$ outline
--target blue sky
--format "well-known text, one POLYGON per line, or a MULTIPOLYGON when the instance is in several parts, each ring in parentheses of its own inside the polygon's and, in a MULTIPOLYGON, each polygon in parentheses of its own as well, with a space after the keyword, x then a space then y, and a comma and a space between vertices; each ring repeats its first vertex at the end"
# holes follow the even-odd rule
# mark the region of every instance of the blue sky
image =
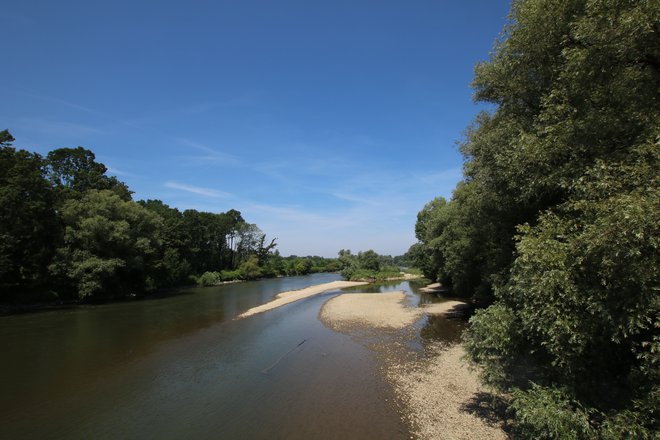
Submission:
POLYGON ((368 250, 395 255, 404 253, 413 242, 416 213, 435 196, 449 197, 461 174, 462 159, 455 144, 481 107, 472 102, 471 82, 475 63, 486 60, 506 20, 510 2, 497 0, 437 1, 272 1, 144 2, 44 1, 24 0, 3 4, 3 35, 0 45, 5 60, 0 75, 0 129, 8 128, 16 139, 15 146, 44 154, 53 148, 83 146, 95 152, 98 159, 135 192, 135 199, 157 198, 176 208, 222 212, 235 208, 270 237, 277 237, 281 254, 336 256, 338 249, 368 250))

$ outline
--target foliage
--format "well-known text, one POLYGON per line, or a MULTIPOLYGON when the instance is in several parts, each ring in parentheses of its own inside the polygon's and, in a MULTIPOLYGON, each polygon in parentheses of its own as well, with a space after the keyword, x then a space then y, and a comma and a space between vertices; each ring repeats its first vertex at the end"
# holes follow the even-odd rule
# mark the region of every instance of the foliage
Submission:
POLYGON ((49 152, 46 158, 47 177, 62 200, 82 194, 86 191, 94 189, 99 190, 111 190, 125 200, 131 200, 131 192, 126 185, 115 177, 106 176, 107 168, 102 163, 96 162, 94 153, 82 147, 74 148, 61 148, 49 152))
POLYGON ((221 281, 225 282, 226 281, 231 281, 240 280, 241 278, 241 272, 238 270, 222 270, 220 273, 220 277, 221 281))
POLYGON ((9 146, 13 138, 5 129, 0 135, 0 201, 0 289, 6 294, 21 287, 29 289, 46 285, 48 275, 45 269, 52 257, 60 231, 56 215, 53 196, 48 182, 43 176, 44 162, 40 156, 21 150, 17 151, 9 146))
POLYGON ((145 289, 149 263, 157 253, 160 245, 157 234, 162 219, 133 202, 123 200, 115 193, 108 190, 88 190, 80 200, 70 199, 62 207, 61 214, 65 229, 63 244, 58 250, 51 268, 52 273, 75 285, 80 298, 102 295, 109 296, 145 289))
POLYGON ((258 256, 252 256, 247 260, 240 265, 238 271, 241 275, 241 279, 250 280, 261 278, 262 272, 259 266, 258 256))
POLYGON ((596 433, 590 424, 589 415, 586 410, 565 391, 557 388, 543 387, 533 384, 529 390, 525 391, 518 390, 514 392, 512 408, 515 412, 517 422, 516 427, 516 433, 520 438, 541 439, 597 439, 596 433))
POLYGON ((365 269, 358 269, 350 273, 350 275, 346 278, 351 281, 386 281, 386 280, 399 278, 401 277, 401 273, 399 269, 390 267, 391 268, 384 268, 378 271, 376 271, 365 269))
POLYGON ((360 252, 356 255, 352 254, 350 250, 343 249, 339 251, 339 264, 342 268, 341 273, 345 279, 354 281, 365 280, 380 281, 392 278, 397 278, 401 276, 401 270, 393 265, 394 259, 390 256, 380 255, 372 250, 360 252))
POLYGON ((482 365, 486 382, 511 390, 520 436, 531 438, 652 438, 657 431, 659 362, 658 238, 660 230, 658 132, 660 124, 658 27, 660 11, 655 2, 624 0, 518 0, 513 3, 509 22, 489 61, 477 65, 474 85, 476 99, 494 104, 494 111, 479 114, 460 147, 465 157, 464 177, 449 202, 438 198, 420 210, 415 231, 419 241, 408 253, 426 276, 450 285, 456 294, 496 303, 473 317, 466 344, 470 358, 482 365))
MULTIPOLYGON (((230 210, 225 213, 211 213, 192 210, 180 211, 157 200, 133 202, 128 187, 114 177, 107 176, 107 167, 97 161, 93 152, 82 147, 54 149, 44 158, 37 154, 12 148, 13 137, 6 129, 0 132, 0 282, 3 294, 1 301, 29 302, 39 298, 39 292, 48 289, 61 298, 98 299, 147 292, 163 287, 176 286, 195 280, 203 284, 213 284, 221 280, 278 276, 285 273, 282 257, 275 253, 276 240, 267 241, 266 236, 256 225, 247 223, 238 211, 230 210)), ((329 261, 315 259, 298 267, 301 272, 326 269, 329 261)))
POLYGON ((222 277, 221 273, 217 272, 204 272, 197 280, 197 284, 202 287, 207 287, 217 285, 222 282, 222 277))

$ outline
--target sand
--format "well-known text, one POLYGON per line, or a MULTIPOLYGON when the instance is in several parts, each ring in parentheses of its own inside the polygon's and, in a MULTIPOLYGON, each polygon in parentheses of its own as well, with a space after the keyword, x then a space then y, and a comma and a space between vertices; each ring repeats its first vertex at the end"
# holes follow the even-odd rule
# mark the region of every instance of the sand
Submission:
POLYGON ((390 367, 388 371, 388 377, 394 385, 396 394, 406 409, 406 416, 411 424, 416 438, 425 439, 469 440, 480 439, 496 440, 509 438, 502 428, 501 422, 488 422, 474 413, 479 412, 489 412, 488 407, 494 396, 479 381, 477 372, 470 369, 463 357, 465 353, 461 344, 448 348, 436 347, 435 352, 425 359, 415 364, 407 363, 390 367))
MULTIPOLYGON (((385 370, 410 425, 416 439, 508 439, 499 422, 488 422, 477 414, 486 410, 492 395, 480 383, 477 371, 469 367, 467 361, 463 360, 464 348, 459 344, 449 348, 438 345, 430 347, 424 360, 413 360, 386 356, 385 370)), ((326 302, 319 315, 323 323, 334 330, 350 334, 360 327, 372 329, 404 329, 416 322, 424 313, 446 315, 467 308, 468 304, 458 301, 449 301, 427 305, 417 308, 408 307, 405 303, 406 295, 402 292, 370 294, 346 294, 335 297, 326 302)))
POLYGON ((335 281, 327 283, 312 286, 298 290, 283 292, 276 295, 275 299, 267 303, 250 309, 238 316, 238 318, 244 318, 276 308, 308 297, 332 290, 336 290, 348 287, 358 286, 368 284, 367 282, 335 281))
POLYGON ((361 325, 376 328, 382 328, 401 329, 414 323, 425 313, 429 314, 447 316, 455 316, 470 308, 466 302, 452 300, 438 303, 426 304, 419 308, 407 307, 405 303, 406 294, 402 291, 384 293, 360 293, 340 295, 327 301, 321 309, 320 318, 327 326, 339 331, 361 325))
POLYGON ((339 331, 360 325, 378 328, 388 328, 399 329, 412 324, 421 316, 422 310, 406 307, 403 303, 406 297, 405 293, 401 291, 382 293, 375 294, 368 293, 344 294, 331 299, 325 303, 320 312, 320 319, 328 326, 339 331))

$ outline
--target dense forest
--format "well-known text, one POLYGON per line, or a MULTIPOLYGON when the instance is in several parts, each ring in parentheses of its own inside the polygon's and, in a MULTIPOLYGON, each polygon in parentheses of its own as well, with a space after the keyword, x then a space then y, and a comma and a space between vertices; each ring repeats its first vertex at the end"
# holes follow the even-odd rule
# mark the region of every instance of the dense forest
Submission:
POLYGON ((340 270, 339 261, 320 257, 282 257, 276 249, 276 239, 268 241, 265 234, 255 225, 246 222, 238 211, 232 210, 219 214, 188 209, 183 212, 158 200, 134 201, 126 184, 106 174, 107 168, 97 161, 93 152, 82 147, 55 149, 45 156, 12 147, 14 139, 7 129, 0 133, 0 303, 24 303, 53 300, 96 300, 144 294, 163 288, 195 283, 208 286, 223 281, 340 270))
POLYGON ((415 233, 419 241, 408 253, 427 276, 451 286, 456 296, 471 297, 485 307, 472 318, 466 342, 470 358, 483 366, 485 381, 511 393, 516 433, 525 438, 657 438, 658 426, 660 329, 658 287, 658 248, 660 233, 659 148, 660 106, 660 4, 656 1, 634 0, 514 0, 509 22, 488 61, 477 65, 474 85, 476 100, 493 104, 492 110, 481 113, 468 130, 461 148, 465 158, 463 181, 456 187, 451 200, 434 199, 419 212, 415 233))

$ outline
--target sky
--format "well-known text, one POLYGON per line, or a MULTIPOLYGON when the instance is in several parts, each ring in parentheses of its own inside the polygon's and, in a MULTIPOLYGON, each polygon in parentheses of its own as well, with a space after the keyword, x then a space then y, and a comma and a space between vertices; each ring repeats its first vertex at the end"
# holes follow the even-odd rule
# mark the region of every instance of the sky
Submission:
POLYGON ((160 199, 172 207, 217 212, 237 209, 249 223, 256 223, 269 238, 276 238, 281 254, 336 256, 339 249, 368 250, 400 256, 415 242, 414 229, 417 212, 437 195, 449 198, 461 176, 462 158, 457 146, 474 117, 485 105, 473 102, 470 86, 476 62, 486 61, 506 21, 510 2, 501 0, 266 1, 78 1, 24 0, 2 4, 3 34, 0 45, 4 60, 0 76, 0 129, 7 128, 16 139, 13 146, 44 154, 55 148, 84 146, 135 192, 134 199, 160 199))

